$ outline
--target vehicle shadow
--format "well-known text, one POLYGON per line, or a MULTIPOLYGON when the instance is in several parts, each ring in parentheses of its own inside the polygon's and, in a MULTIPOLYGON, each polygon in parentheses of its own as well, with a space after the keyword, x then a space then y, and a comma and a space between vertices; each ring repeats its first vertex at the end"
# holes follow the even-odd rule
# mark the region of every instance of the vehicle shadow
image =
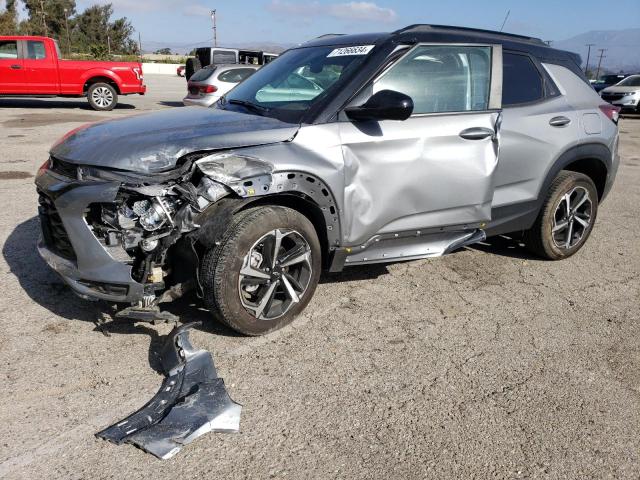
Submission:
POLYGON ((491 237, 482 242, 465 247, 470 250, 475 250, 506 257, 530 260, 541 260, 541 258, 527 250, 522 240, 519 238, 506 235, 498 235, 500 236, 491 237))
MULTIPOLYGON (((0 98, 0 108, 31 108, 36 109, 49 108, 72 109, 78 109, 90 111, 94 111, 88 103, 86 99, 67 99, 29 98, 0 98)), ((134 109, 137 108, 133 105, 125 103, 118 103, 115 108, 115 110, 123 110, 134 109)))
POLYGON ((174 107, 184 107, 185 105, 180 101, 159 101, 158 104, 163 106, 174 107))
MULTIPOLYGON (((151 326, 124 319, 116 319, 117 306, 104 302, 91 302, 79 298, 69 288, 46 264, 36 252, 37 239, 40 233, 39 218, 33 217, 17 226, 8 237, 2 249, 2 253, 11 273, 16 277, 21 287, 32 300, 55 315, 68 320, 89 322, 95 325, 94 330, 108 336, 112 334, 146 334, 150 336, 149 361, 152 368, 159 369, 159 354, 165 339, 151 326)), ((197 329, 217 335, 235 337, 240 335, 219 322, 213 320, 210 313, 202 307, 202 303, 194 294, 162 307, 177 316, 180 323, 203 322, 197 329)))

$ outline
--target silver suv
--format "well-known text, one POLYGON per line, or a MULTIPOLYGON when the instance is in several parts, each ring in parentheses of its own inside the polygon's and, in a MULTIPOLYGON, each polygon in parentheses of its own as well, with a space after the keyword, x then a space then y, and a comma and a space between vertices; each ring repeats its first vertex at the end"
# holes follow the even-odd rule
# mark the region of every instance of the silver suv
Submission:
POLYGON ((184 108, 101 123, 76 130, 55 145, 37 177, 43 233, 38 251, 80 296, 132 304, 127 314, 152 314, 159 305, 195 288, 215 317, 243 334, 260 335, 288 324, 310 302, 322 270, 339 271, 349 266, 437 257, 497 234, 523 231, 525 243, 537 254, 553 261, 571 256, 583 246, 595 223, 598 207, 611 188, 618 166, 618 108, 603 102, 582 74, 578 55, 550 48, 538 39, 479 30, 417 24, 392 33, 323 37, 288 51, 235 88, 210 109, 184 108))

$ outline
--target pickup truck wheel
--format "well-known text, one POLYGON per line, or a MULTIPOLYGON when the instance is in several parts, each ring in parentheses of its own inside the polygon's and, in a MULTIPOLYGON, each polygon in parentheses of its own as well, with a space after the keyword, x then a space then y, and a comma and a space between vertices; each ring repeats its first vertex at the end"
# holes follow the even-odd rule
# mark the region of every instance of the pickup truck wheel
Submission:
POLYGON ((537 255, 550 260, 559 260, 567 258, 575 254, 583 247, 592 231, 597 216, 598 206, 598 194, 594 183, 587 175, 570 171, 561 171, 552 183, 541 211, 534 225, 529 231, 525 232, 524 241, 527 248, 537 255))
POLYGON ((94 110, 103 111, 110 111, 115 107, 118 101, 118 94, 114 87, 106 83, 95 83, 90 86, 87 92, 87 96, 89 103, 94 110))
POLYGON ((306 217, 294 210, 278 206, 261 206, 244 211, 235 217, 220 244, 208 251, 204 256, 200 273, 206 305, 218 319, 240 333, 253 336, 262 335, 281 328, 289 323, 307 306, 315 291, 319 279, 321 267, 321 248, 314 226, 306 217))

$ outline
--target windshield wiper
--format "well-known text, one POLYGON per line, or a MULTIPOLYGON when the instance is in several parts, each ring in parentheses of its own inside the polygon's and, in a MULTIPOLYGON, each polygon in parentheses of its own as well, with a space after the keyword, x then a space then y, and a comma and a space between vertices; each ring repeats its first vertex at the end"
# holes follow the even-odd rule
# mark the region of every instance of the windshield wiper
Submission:
POLYGON ((235 105, 239 105, 244 107, 249 110, 251 110, 260 114, 263 115, 269 112, 270 110, 269 108, 258 105, 248 101, 242 100, 231 99, 226 102, 227 103, 235 105))

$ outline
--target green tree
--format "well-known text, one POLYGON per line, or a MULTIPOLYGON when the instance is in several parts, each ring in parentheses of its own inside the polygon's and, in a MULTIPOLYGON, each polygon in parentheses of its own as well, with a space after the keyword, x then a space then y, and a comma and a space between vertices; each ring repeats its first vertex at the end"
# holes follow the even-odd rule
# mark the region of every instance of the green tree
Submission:
MULTIPOLYGON (((21 28, 26 32, 35 35, 44 35, 52 37, 58 40, 62 43, 66 43, 66 33, 67 19, 71 19, 76 13, 76 5, 75 0, 23 0, 23 3, 29 17, 22 23, 21 28)), ((69 24, 70 29, 73 25, 69 24)))
POLYGON ((6 0, 6 7, 5 11, 0 13, 0 35, 14 35, 18 33, 18 29, 16 7, 16 0, 6 0))
POLYGON ((154 54, 161 55, 172 55, 172 52, 170 48, 163 48, 154 52, 154 54))
POLYGON ((74 21, 73 40, 74 45, 81 51, 85 51, 93 45, 102 45, 106 47, 108 52, 112 54, 136 54, 138 51, 137 43, 132 38, 134 31, 130 21, 126 17, 118 19, 112 22, 111 17, 113 13, 113 9, 111 4, 104 5, 95 5, 88 8, 83 12, 75 17, 74 21))

